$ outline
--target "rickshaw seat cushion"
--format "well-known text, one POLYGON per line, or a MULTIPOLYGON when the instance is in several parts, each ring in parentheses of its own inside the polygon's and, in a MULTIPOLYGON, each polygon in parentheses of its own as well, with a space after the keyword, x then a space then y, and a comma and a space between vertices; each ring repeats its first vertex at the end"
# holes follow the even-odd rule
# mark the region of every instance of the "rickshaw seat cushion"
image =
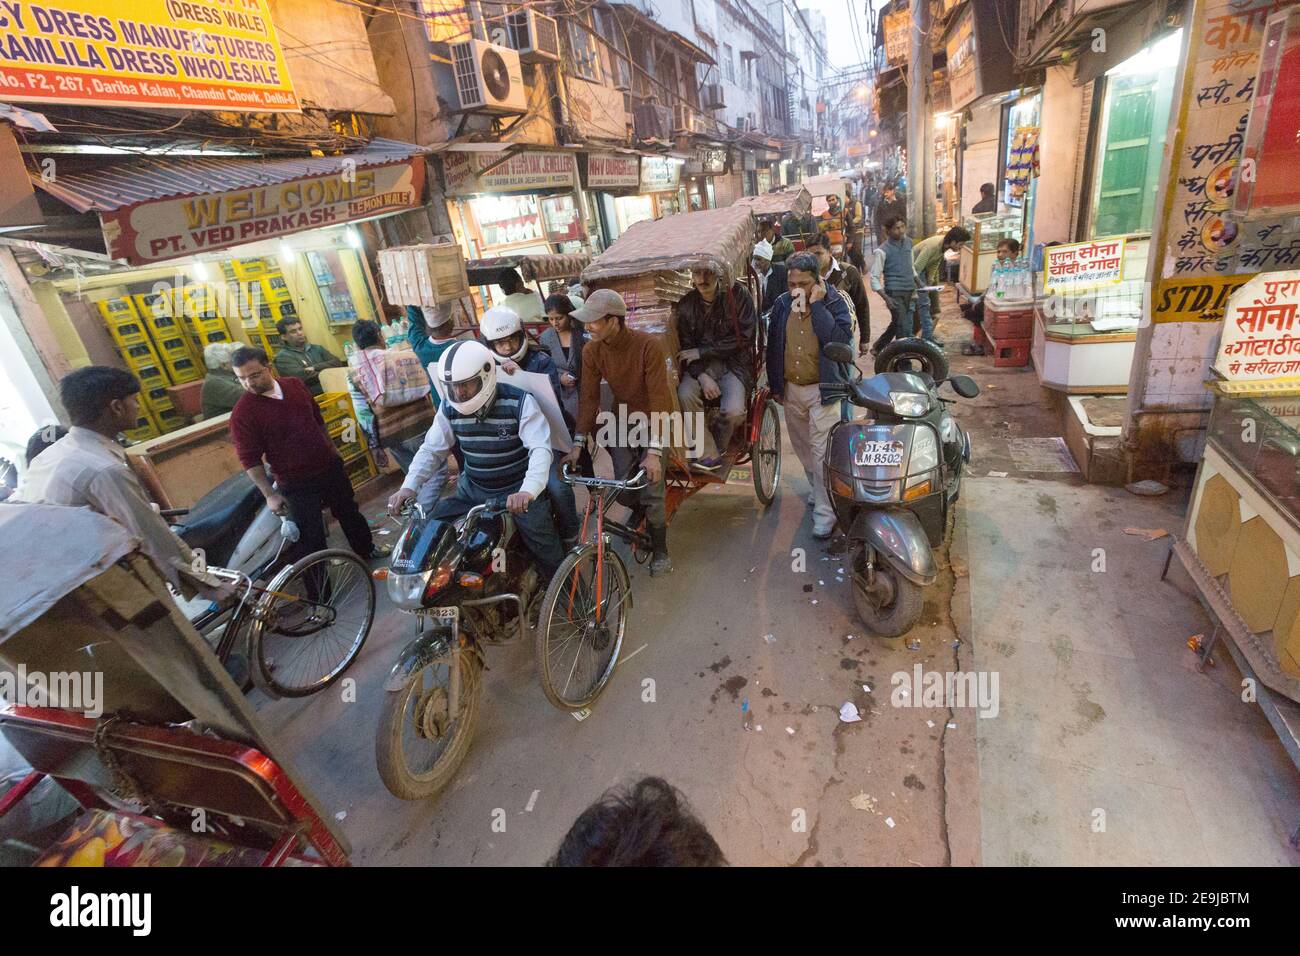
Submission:
POLYGON ((202 498, 190 512, 183 517, 177 533, 191 548, 203 548, 210 564, 219 565, 230 556, 249 523, 264 503, 263 495, 247 475, 240 473, 224 481, 202 498))
MULTIPOLYGON (((262 865, 266 857, 266 850, 235 845, 169 826, 153 818, 112 810, 94 809, 78 817, 67 831, 33 863, 38 867, 76 867, 239 866, 256 867, 262 865)), ((290 856, 284 865, 301 866, 320 865, 301 856, 290 856)))

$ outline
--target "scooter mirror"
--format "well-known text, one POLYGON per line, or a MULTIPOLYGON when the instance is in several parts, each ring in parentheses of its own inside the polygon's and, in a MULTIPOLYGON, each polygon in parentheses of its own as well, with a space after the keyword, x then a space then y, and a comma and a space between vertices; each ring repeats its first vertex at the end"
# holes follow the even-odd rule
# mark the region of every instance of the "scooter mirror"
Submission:
POLYGON ((948 379, 954 390, 961 397, 970 399, 978 396, 980 392, 979 388, 975 381, 968 376, 962 375, 956 375, 948 379))
POLYGON ((856 357, 852 347, 848 344, 836 342, 829 342, 823 348, 823 355, 830 361, 841 364, 853 364, 856 357))

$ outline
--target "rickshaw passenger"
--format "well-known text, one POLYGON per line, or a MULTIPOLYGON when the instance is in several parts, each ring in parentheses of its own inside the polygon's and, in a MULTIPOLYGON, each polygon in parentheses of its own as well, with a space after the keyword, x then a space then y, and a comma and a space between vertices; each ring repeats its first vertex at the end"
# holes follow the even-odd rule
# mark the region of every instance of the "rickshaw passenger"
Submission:
MULTIPOLYGON (((602 289, 594 291, 570 317, 584 324, 590 338, 584 346, 580 382, 580 409, 574 448, 567 459, 571 466, 577 465, 587 438, 595 435, 601 408, 601 379, 607 381, 614 398, 615 420, 629 420, 634 414, 661 418, 672 413, 667 367, 658 343, 650 334, 625 328, 627 307, 621 295, 612 290, 602 289)), ((661 436, 652 433, 644 446, 632 444, 630 435, 624 435, 610 450, 617 478, 629 477, 638 456, 650 482, 639 492, 630 523, 634 528, 643 513, 652 542, 651 575, 656 576, 673 570, 667 546, 666 486, 661 436)))
MULTIPOLYGON (((563 406, 560 374, 549 353, 530 340, 523 327, 520 317, 506 306, 496 306, 485 311, 480 320, 480 333, 504 369, 511 373, 519 369, 528 372, 548 376, 556 402, 572 435, 573 422, 563 406)), ((557 455, 547 482, 547 491, 551 498, 556 521, 561 536, 566 543, 577 538, 580 528, 573 486, 563 481, 559 470, 560 462, 557 455)))
POLYGON ((724 291, 719 275, 710 268, 691 269, 693 288, 674 307, 681 350, 678 357, 682 370, 678 393, 683 412, 692 426, 687 435, 688 442, 698 451, 701 437, 703 441, 702 455, 692 466, 707 470, 717 470, 737 426, 744 422, 749 394, 754 385, 752 351, 755 338, 756 310, 748 290, 738 280, 724 291), (703 436, 692 436, 693 424, 703 421, 704 401, 720 398, 721 406, 712 432, 706 430, 703 436))

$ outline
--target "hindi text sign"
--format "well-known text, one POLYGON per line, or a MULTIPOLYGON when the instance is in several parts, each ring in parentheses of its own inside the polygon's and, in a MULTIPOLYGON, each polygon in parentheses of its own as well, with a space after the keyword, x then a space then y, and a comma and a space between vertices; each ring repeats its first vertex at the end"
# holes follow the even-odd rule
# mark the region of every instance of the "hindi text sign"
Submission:
POLYGON ((1253 381, 1300 378, 1300 320, 1296 317, 1300 304, 1300 271, 1258 274, 1233 294, 1228 303, 1219 349, 1213 369, 1230 381, 1253 381))
POLYGON ((1125 248, 1125 237, 1113 237, 1045 248, 1044 265, 1044 289, 1050 292, 1069 292, 1119 283, 1122 277, 1125 248))

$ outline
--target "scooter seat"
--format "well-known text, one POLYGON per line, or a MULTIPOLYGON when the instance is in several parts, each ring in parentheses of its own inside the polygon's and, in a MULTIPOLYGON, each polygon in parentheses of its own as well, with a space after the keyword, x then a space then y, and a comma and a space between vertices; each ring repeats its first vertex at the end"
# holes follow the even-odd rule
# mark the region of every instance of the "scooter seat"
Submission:
POLYGON ((226 480, 200 499, 174 530, 190 547, 203 549, 208 564, 219 566, 228 558, 251 521, 265 502, 263 495, 247 475, 240 473, 226 480))

